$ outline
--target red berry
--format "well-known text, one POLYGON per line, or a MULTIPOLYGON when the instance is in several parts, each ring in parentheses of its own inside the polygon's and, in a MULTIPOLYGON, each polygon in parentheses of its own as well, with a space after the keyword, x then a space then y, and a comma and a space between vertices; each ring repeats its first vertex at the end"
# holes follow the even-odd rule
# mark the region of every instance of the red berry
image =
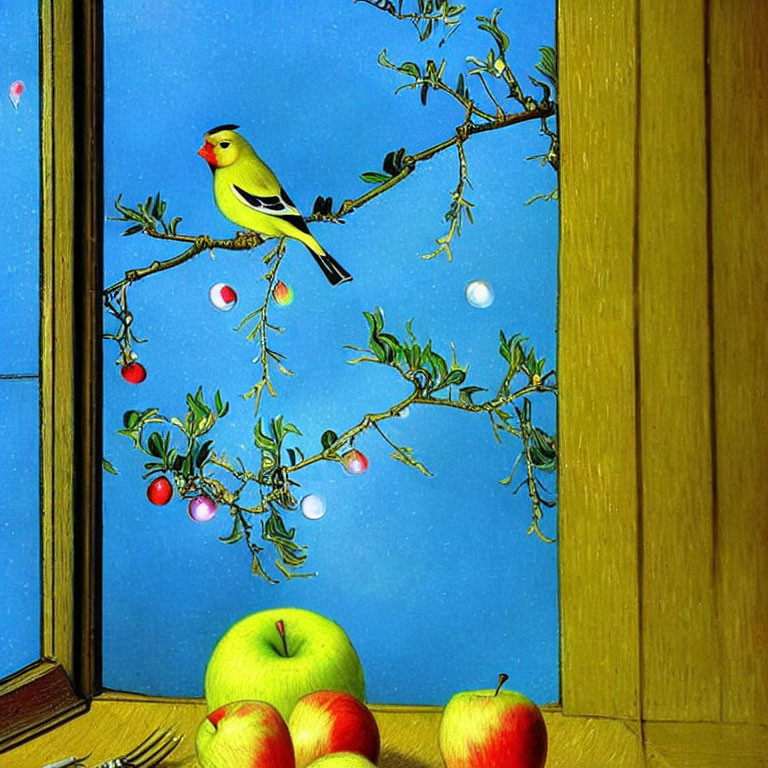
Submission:
POLYGON ((173 489, 169 480, 164 476, 160 476, 151 482, 147 489, 147 497, 152 504, 159 505, 164 505, 168 503, 172 497, 173 493, 173 489))
POLYGON ((147 376, 147 372, 145 368, 141 363, 136 362, 132 362, 122 366, 121 371, 122 377, 128 382, 134 384, 138 384, 144 381, 147 376))
POLYGON ((279 305, 286 306, 292 303, 294 296, 293 290, 282 281, 278 281, 273 290, 273 298, 279 305))
POLYGON ((347 472, 350 474, 356 475, 364 473, 368 469, 369 463, 367 457, 361 452, 356 449, 352 449, 342 456, 342 463, 347 472))
POLYGON ((237 295, 233 288, 225 284, 221 289, 220 294, 222 300, 228 304, 237 300, 237 295))

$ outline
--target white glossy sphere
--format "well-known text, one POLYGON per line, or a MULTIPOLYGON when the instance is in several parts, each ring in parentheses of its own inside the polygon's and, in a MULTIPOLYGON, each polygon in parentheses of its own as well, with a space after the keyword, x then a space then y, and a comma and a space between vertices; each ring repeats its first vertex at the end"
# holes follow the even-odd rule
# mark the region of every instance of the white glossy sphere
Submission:
POLYGON ((320 496, 316 494, 309 494, 302 498, 300 505, 302 513, 307 519, 314 520, 320 519, 326 514, 326 504, 324 499, 320 496))
POLYGON ((214 307, 223 311, 229 311, 237 304, 237 294, 233 288, 225 283, 221 282, 213 285, 209 291, 209 298, 214 307))
POLYGON ((494 297, 492 287, 486 281, 477 280, 471 282, 466 286, 465 295, 467 302, 472 306, 478 308, 487 308, 492 304, 494 297))

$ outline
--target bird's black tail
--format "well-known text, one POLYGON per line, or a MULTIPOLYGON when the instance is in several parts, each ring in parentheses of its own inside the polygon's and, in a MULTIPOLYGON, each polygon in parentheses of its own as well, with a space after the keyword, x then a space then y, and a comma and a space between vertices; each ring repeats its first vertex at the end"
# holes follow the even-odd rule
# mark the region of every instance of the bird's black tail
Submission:
POLYGON ((314 259, 331 285, 335 285, 352 280, 352 276, 329 254, 324 252, 320 253, 316 252, 310 248, 308 248, 314 259))

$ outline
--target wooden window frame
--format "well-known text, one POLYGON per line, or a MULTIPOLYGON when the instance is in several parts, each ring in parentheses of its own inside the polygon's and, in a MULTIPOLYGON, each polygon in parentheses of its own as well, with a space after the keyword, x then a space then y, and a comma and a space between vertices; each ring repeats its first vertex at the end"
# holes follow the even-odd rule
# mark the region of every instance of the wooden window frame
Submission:
MULTIPOLYGON (((768 560, 758 547, 768 534, 761 503, 768 460, 763 434, 751 436, 750 422, 768 428, 765 388, 768 361, 761 351, 762 291, 741 289, 740 280, 765 288, 761 224, 768 218, 768 199, 758 191, 768 178, 768 162, 759 152, 762 122, 745 71, 758 83, 768 72, 762 41, 768 34, 761 0, 687 0, 560 0, 558 15, 560 85, 561 195, 559 342, 559 552, 561 623, 561 705, 545 710, 552 743, 550 766, 751 766, 768 754, 768 623, 755 586, 738 572, 744 567, 764 573, 768 560)), ((5 748, 80 712, 89 704, 114 719, 129 706, 161 706, 169 700, 104 693, 100 683, 100 404, 101 92, 101 17, 99 0, 42 0, 43 110, 43 368, 43 660, 11 680, 0 693, 44 710, 43 682, 59 678, 60 705, 40 724, 32 717, 0 742, 5 748)), ((377 706, 380 723, 409 721, 434 733, 440 709, 377 706)), ((201 702, 173 700, 190 708, 189 723, 201 714, 201 702)), ((406 753, 420 748, 401 735, 406 753)))
POLYGON ((100 297, 101 159, 100 106, 101 100, 100 3, 74 0, 41 0, 39 4, 40 45, 41 183, 40 246, 40 402, 41 659, 5 679, 0 687, 0 749, 4 750, 85 711, 99 689, 100 531, 101 414, 100 407, 101 302, 100 297))

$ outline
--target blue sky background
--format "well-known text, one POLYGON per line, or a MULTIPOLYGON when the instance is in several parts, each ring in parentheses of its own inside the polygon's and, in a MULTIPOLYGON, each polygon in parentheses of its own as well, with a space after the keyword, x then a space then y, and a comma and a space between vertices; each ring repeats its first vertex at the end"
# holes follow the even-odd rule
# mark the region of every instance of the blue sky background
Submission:
MULTIPOLYGON (((3 182, 0 192, 0 375, 37 375, 38 369, 39 292, 39 183, 38 15, 36 2, 20 1, 0 4, 0 144, 3 149, 3 182), (27 86, 16 111, 8 97, 9 85, 19 79, 27 86)), ((0 678, 38 658, 40 633, 38 417, 39 388, 37 378, 11 379, 0 378, 0 483, 5 497, 4 514, 0 516, 0 678)))
MULTIPOLYGON (((355 445, 371 459, 367 474, 348 477, 337 464, 317 465, 296 475, 304 493, 319 493, 327 500, 327 516, 316 522, 288 514, 311 555, 307 565, 318 576, 272 586, 250 575, 247 550, 218 542, 232 527, 225 512, 207 524, 194 524, 179 500, 159 509, 146 502, 142 462, 127 438, 115 435, 125 410, 155 406, 168 415, 183 415, 185 394, 202 384, 207 394, 219 387, 232 410, 214 431, 217 447, 257 468, 252 403, 239 397, 258 379, 254 347, 232 329, 264 296, 262 252, 207 255, 136 284, 128 294, 137 334, 150 340, 137 349, 149 375, 139 387, 124 383, 115 364, 117 345, 105 343, 105 454, 121 474, 104 478, 104 681, 108 687, 171 695, 201 695, 204 666, 217 639, 235 620, 263 608, 288 605, 309 608, 333 618, 346 629, 362 658, 371 702, 442 704, 455 691, 493 686, 500 670, 511 675, 510 685, 543 703, 558 700, 557 548, 525 534, 531 518, 527 497, 499 484, 514 464, 518 445, 495 443, 487 419, 442 408, 412 408, 409 417, 382 425, 392 441, 410 446, 435 476, 430 479, 388 457, 392 449, 375 433, 365 433, 355 445), (223 280, 238 290, 239 305, 226 314, 208 302, 209 286, 223 280)), ((475 28, 474 15, 491 13, 494 3, 470 0, 462 26, 441 49, 434 39, 420 45, 411 26, 351 0, 185 2, 125 0, 105 6, 105 204, 108 209, 120 192, 130 205, 160 190, 185 233, 229 237, 236 229, 214 208, 210 171, 196 153, 205 130, 222 123, 237 123, 301 209, 308 211, 318 193, 343 201, 368 189, 358 174, 380 168, 385 153, 402 146, 413 153, 451 136, 464 110, 433 92, 425 109, 414 92, 392 93, 404 78, 375 62, 383 47, 395 62, 447 57, 447 80, 454 83, 468 54, 485 57, 490 39, 475 28)), ((473 137, 466 146, 476 221, 454 245, 455 261, 419 259, 445 231, 444 217, 457 176, 456 153, 447 152, 420 166, 404 183, 348 217, 346 225, 313 225, 317 237, 355 277, 353 282, 331 289, 302 246, 291 244, 279 274, 296 292, 293 305, 271 309, 271 317, 287 329, 272 345, 287 356, 294 378, 275 377, 278 399, 264 398, 263 415, 283 414, 305 434, 296 441, 308 456, 319 448, 319 436, 329 427, 340 433, 370 412, 391 406, 408 392, 396 374, 378 366, 351 366, 342 344, 366 345, 364 310, 383 307, 389 329, 399 336, 411 316, 416 333, 448 357, 452 340, 460 363, 470 365, 467 383, 496 389, 506 365, 498 354, 498 331, 521 332, 555 365, 557 210, 555 203, 523 204, 555 186, 554 172, 523 159, 548 147, 535 123, 473 137), (492 283, 496 301, 484 311, 467 305, 463 287, 476 278, 492 283)), ((502 2, 501 24, 513 39, 508 60, 521 79, 535 72, 539 46, 554 44, 554 2, 502 2)), ((122 225, 105 223, 105 279, 109 284, 131 269, 178 253, 174 244, 121 237, 122 225)), ((541 425, 554 429, 554 402, 536 402, 541 425)), ((549 512, 542 528, 554 535, 557 514, 549 512)))

